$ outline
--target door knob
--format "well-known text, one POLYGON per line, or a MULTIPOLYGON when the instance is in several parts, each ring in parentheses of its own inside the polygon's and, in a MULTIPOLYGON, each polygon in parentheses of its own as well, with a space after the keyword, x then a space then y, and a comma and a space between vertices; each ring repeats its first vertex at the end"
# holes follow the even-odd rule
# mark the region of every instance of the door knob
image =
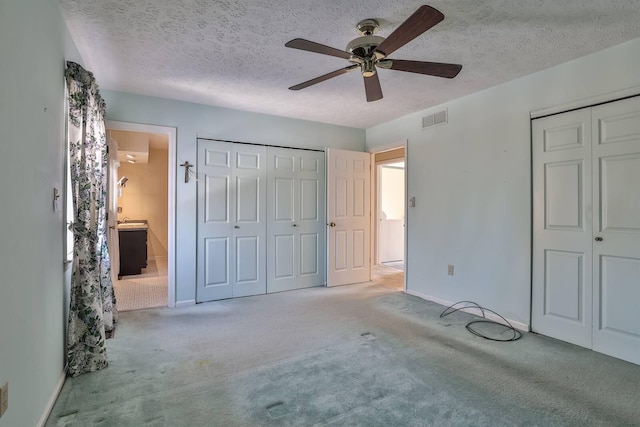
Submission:
POLYGON ((297 224, 292 224, 292 227, 297 227, 297 224))
POLYGON ((335 227, 336 225, 336 223, 334 222, 332 222, 328 225, 331 227, 335 227))
POLYGON ((596 238, 595 236, 595 241, 599 242, 603 241, 603 237, 597 236, 596 238))
POLYGON ((239 225, 235 225, 234 227, 235 229, 239 229, 241 227, 239 225))

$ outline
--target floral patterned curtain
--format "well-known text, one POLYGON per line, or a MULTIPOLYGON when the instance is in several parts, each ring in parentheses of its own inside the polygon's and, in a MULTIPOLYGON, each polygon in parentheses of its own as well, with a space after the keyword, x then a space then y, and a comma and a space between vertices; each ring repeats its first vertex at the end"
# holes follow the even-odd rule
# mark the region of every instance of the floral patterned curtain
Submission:
POLYGON ((108 153, 104 120, 105 104, 100 95, 93 75, 76 63, 68 62, 65 74, 69 96, 69 116, 68 129, 72 195, 75 221, 69 226, 74 235, 74 261, 71 285, 70 306, 67 343, 69 374, 73 376, 107 367, 105 332, 112 330, 117 319, 107 243, 107 197, 108 153))

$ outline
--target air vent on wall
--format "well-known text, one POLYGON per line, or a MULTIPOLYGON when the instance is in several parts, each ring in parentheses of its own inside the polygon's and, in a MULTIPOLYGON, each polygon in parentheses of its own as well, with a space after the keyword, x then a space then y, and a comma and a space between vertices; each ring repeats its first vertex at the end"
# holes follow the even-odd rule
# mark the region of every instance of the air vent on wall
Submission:
POLYGON ((446 124, 448 120, 448 114, 447 109, 440 111, 422 118, 422 129, 426 129, 437 125, 446 124))

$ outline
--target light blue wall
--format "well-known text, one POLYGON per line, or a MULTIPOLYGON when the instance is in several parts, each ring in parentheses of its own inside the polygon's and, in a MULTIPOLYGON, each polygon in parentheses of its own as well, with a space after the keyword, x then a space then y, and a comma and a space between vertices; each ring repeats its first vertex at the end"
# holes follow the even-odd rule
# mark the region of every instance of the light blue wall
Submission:
MULTIPOLYGON (((177 128, 177 163, 188 161, 193 164, 196 162, 196 137, 205 137, 243 142, 311 148, 333 147, 361 151, 365 149, 365 134, 364 130, 227 109, 126 93, 103 90, 101 92, 107 104, 107 120, 113 120, 173 127, 177 128)), ((176 184, 176 303, 195 300, 196 266, 196 181, 185 184, 182 178, 183 169, 178 166, 178 178, 176 184)))
POLYGON ((0 201, 0 324, 0 382, 9 381, 9 409, 0 420, 1 427, 34 426, 39 421, 62 376, 64 364, 64 339, 66 295, 65 273, 63 267, 63 224, 62 209, 54 212, 52 206, 53 187, 63 190, 64 70, 65 52, 78 61, 77 51, 71 44, 56 1, 46 0, 21 0, 0 2, 0 201))
POLYGON ((479 92, 431 109, 412 114, 367 130, 367 148, 371 149, 404 139, 408 140, 407 162, 408 194, 416 197, 416 208, 409 208, 407 274, 409 291, 444 301, 473 300, 511 319, 528 324, 530 319, 531 195, 530 112, 616 91, 637 87, 636 93, 640 94, 640 39, 638 39, 526 77, 479 92), (449 124, 421 130, 421 117, 448 107, 449 124), (447 276, 447 264, 455 265, 455 276, 447 276))

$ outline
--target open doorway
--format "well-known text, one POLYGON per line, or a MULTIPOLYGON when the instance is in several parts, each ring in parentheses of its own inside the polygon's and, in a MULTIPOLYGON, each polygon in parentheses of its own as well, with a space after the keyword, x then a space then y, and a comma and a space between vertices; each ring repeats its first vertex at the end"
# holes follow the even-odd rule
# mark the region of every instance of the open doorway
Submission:
POLYGON ((385 282, 386 286, 404 290, 405 277, 405 216, 406 212, 405 187, 405 147, 398 147, 373 154, 374 165, 372 169, 375 175, 373 181, 375 188, 373 193, 375 201, 373 205, 374 219, 374 226, 372 230, 374 235, 373 256, 374 261, 373 272, 373 280, 385 282))
POLYGON ((107 122, 108 136, 111 149, 116 151, 115 155, 111 154, 110 182, 111 204, 109 224, 111 228, 110 239, 110 250, 112 261, 113 279, 118 311, 125 311, 156 307, 175 306, 174 255, 174 223, 175 141, 175 129, 118 122, 107 122))

